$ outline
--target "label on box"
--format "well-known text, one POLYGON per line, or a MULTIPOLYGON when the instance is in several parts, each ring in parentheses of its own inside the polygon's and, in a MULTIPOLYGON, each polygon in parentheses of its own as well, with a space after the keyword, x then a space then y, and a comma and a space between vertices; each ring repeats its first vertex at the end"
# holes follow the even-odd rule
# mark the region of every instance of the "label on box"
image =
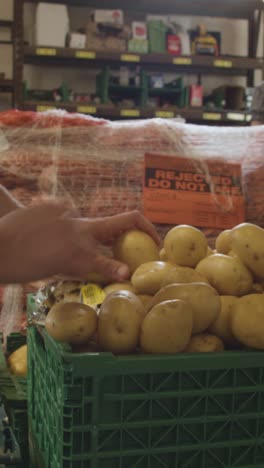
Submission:
POLYGON ((173 59, 173 64, 178 65, 191 65, 192 63, 192 59, 187 57, 177 57, 173 59))
POLYGON ((79 50, 75 52, 75 56, 76 58, 85 59, 95 59, 96 57, 96 53, 91 51, 87 51, 79 50))
POLYGON ((214 60, 214 65, 215 67, 226 68, 232 68, 232 61, 226 60, 221 60, 217 59, 219 60, 214 60))
POLYGON ((245 203, 242 188, 241 164, 227 163, 220 160, 203 160, 151 154, 146 154, 143 195, 144 207, 144 215, 153 222, 163 224, 188 224, 200 227, 206 227, 224 229, 231 228, 235 225, 245 221, 245 203))
POLYGON ((94 19, 95 23, 110 23, 117 24, 121 25, 124 24, 124 15, 123 11, 118 9, 114 10, 107 10, 99 9, 94 11, 94 19))
POLYGON ((81 113, 90 114, 95 114, 97 111, 96 107, 92 106, 78 106, 77 108, 77 112, 81 113))
POLYGON ((81 288, 81 292, 82 302, 87 305, 91 307, 95 308, 101 304, 102 304, 106 296, 106 295, 103 289, 99 286, 91 283, 86 285, 81 288))
POLYGON ((209 120, 218 121, 222 119, 222 117, 221 113, 205 112, 203 114, 203 119, 205 120, 209 120))
POLYGON ((140 62, 140 57, 139 55, 131 54, 122 54, 120 58, 121 61, 130 62, 140 62))
POLYGON ((173 118, 174 116, 174 112, 170 111, 157 111, 155 114, 156 117, 161 118, 173 118))
POLYGON ((140 115, 140 111, 136 109, 122 109, 120 113, 121 116, 128 117, 139 117, 140 115))
POLYGON ((36 51, 36 55, 43 56, 56 56, 57 52, 58 51, 54 48, 37 48, 36 51))
POLYGON ((146 23, 142 22, 133 21, 132 24, 132 37, 135 39, 147 40, 147 28, 146 23))

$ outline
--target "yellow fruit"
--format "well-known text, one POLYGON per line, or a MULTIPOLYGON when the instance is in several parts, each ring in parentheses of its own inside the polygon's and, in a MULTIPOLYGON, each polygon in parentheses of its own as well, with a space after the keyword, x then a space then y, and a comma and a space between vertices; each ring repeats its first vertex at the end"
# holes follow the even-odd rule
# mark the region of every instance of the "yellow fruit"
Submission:
POLYGON ((165 285, 180 283, 194 283, 201 282, 208 283, 208 281, 206 277, 190 267, 174 266, 174 268, 169 271, 164 280, 162 284, 162 286, 167 286, 165 285))
POLYGON ((136 295, 136 291, 133 285, 129 282, 124 282, 122 283, 113 283, 105 287, 104 290, 105 294, 108 295, 115 291, 118 291, 123 290, 132 292, 136 295))
POLYGON ((235 338, 233 334, 231 324, 234 311, 234 305, 240 298, 233 296, 220 296, 221 304, 221 308, 220 313, 214 322, 210 326, 208 330, 211 333, 217 336, 223 340, 227 345, 233 347, 237 347, 239 344, 235 338))
POLYGON ((252 289, 253 279, 251 273, 241 261, 236 257, 231 257, 221 254, 214 254, 205 258, 197 265, 196 270, 207 278, 210 284, 222 295, 241 296, 247 294, 252 289))
POLYGON ((19 376, 26 376, 27 374, 27 345, 23 345, 11 354, 9 356, 7 360, 7 362, 11 372, 12 373, 19 376))
POLYGON ((220 352, 224 351, 224 344, 222 340, 218 337, 214 335, 207 333, 202 333, 204 334, 200 334, 192 336, 189 343, 184 351, 188 353, 201 353, 220 352))
POLYGON ((250 294, 239 299, 234 306, 234 312, 232 316, 232 331, 236 339, 243 344, 249 347, 264 350, 264 294, 250 294))
POLYGON ((152 262, 148 262, 141 265, 136 269, 131 279, 131 281, 136 291, 140 294, 154 295, 161 287, 164 279, 168 274, 174 267, 172 264, 166 262, 158 261, 154 261, 152 262))
POLYGON ((264 279, 264 230, 258 226, 248 223, 244 223, 239 225, 232 229, 231 234, 231 239, 232 249, 246 266, 251 270, 255 277, 260 279, 264 279))
POLYGON ((216 250, 217 252, 223 254, 228 254, 228 253, 231 249, 231 235, 230 237, 231 230, 225 230, 221 232, 216 239, 216 244, 215 242, 216 250))
POLYGON ((159 253, 158 246, 150 236, 144 232, 137 230, 131 230, 126 232, 119 237, 114 244, 113 249, 114 255, 116 259, 128 265, 130 269, 131 274, 142 264, 150 261, 154 261, 159 260, 159 253))
POLYGON ((171 229, 167 234, 164 240, 164 248, 170 262, 174 263, 181 266, 195 267, 199 261, 207 255, 208 244, 205 235, 199 230, 191 226, 185 225, 180 225, 171 229))
POLYGON ((141 325, 145 312, 142 304, 138 297, 128 291, 117 291, 107 296, 101 307, 99 314, 98 327, 98 341, 99 345, 103 350, 119 354, 120 353, 128 353, 134 351, 138 345, 141 325))
POLYGON ((185 284, 173 284, 163 287, 153 298, 149 306, 149 310, 159 303, 169 300, 174 300, 176 299, 184 301, 191 306, 193 313, 193 333, 199 333, 206 330, 209 326, 217 317, 220 311, 221 304, 219 295, 209 284, 201 283, 187 283, 185 284))
POLYGON ((45 326, 47 331, 55 340, 72 344, 81 344, 87 342, 95 333, 97 325, 97 316, 96 311, 87 305, 79 303, 67 302, 69 303, 59 303, 54 305, 50 310, 47 316, 46 315, 45 326))
POLYGON ((165 353, 165 354, 182 352, 181 351, 186 347, 191 335, 193 324, 193 314, 190 305, 180 300, 172 300, 163 302, 155 306, 147 315, 142 323, 140 339, 140 345, 143 352, 150 353, 165 353))

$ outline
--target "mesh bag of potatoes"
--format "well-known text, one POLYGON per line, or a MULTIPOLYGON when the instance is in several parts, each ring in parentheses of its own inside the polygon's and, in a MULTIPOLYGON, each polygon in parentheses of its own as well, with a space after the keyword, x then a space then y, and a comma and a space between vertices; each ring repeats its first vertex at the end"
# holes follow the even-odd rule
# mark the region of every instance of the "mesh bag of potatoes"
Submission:
POLYGON ((94 283, 60 282, 49 287, 39 303, 45 315, 43 324, 50 335, 56 340, 70 343, 74 352, 97 352, 106 351, 116 354, 139 353, 152 353, 163 354, 221 352, 227 350, 264 349, 264 230, 256 225, 245 223, 228 230, 222 231, 217 238, 214 251, 209 246, 205 235, 201 230, 189 225, 179 225, 170 229, 159 247, 147 233, 136 230, 126 231, 115 242, 113 248, 114 257, 129 266, 131 275, 129 281, 122 283, 109 283, 106 278, 97 276, 94 283))

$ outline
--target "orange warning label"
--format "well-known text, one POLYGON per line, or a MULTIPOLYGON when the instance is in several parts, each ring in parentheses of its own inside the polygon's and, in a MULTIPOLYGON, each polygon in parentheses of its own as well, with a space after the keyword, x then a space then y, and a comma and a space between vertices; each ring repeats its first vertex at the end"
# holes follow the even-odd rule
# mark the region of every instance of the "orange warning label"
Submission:
POLYGON ((220 160, 203 160, 152 154, 145 154, 145 162, 144 187, 143 193, 144 199, 144 215, 153 222, 164 224, 188 224, 200 227, 206 227, 226 229, 245 221, 245 204, 242 187, 241 165, 236 163, 227 163, 220 160))

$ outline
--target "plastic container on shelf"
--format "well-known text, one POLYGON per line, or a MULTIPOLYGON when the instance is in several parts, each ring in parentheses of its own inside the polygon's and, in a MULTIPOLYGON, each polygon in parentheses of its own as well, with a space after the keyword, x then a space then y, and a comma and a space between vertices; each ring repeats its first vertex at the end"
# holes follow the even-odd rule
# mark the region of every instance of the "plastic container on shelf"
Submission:
POLYGON ((150 20, 147 24, 148 28, 149 44, 149 50, 150 52, 159 53, 165 53, 167 48, 166 39, 167 27, 162 20, 150 20))
MULTIPOLYGON (((44 330, 40 331, 32 327, 29 331, 29 421, 33 444, 44 468, 148 468, 264 468, 263 442, 264 438, 264 374, 263 365, 264 353, 251 351, 204 354, 152 355, 114 356, 110 353, 74 354, 69 346, 56 343, 44 330)), ((29 310, 35 307, 30 297, 29 310)))

